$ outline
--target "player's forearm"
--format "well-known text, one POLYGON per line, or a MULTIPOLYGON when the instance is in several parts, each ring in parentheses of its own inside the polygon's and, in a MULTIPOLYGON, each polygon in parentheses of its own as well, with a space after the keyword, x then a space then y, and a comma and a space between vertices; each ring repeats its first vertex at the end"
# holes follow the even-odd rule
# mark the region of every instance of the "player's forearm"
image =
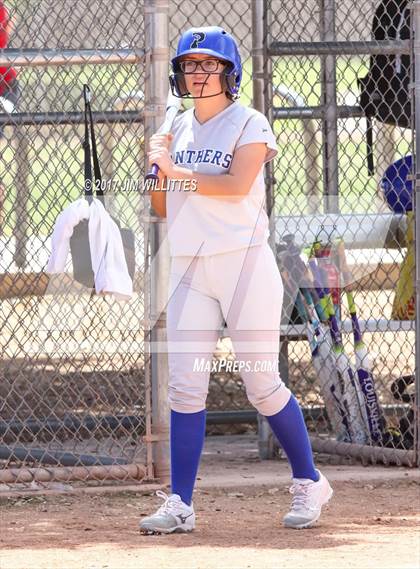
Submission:
POLYGON ((238 180, 236 176, 229 174, 214 175, 198 173, 183 167, 175 165, 173 168, 169 177, 178 180, 196 180, 196 189, 194 193, 205 196, 232 202, 236 202, 242 200, 245 194, 243 189, 249 190, 245 185, 238 180))
POLYGON ((166 196, 165 192, 159 191, 152 191, 151 194, 152 194, 151 199, 151 204, 154 210, 159 217, 166 218, 166 196))

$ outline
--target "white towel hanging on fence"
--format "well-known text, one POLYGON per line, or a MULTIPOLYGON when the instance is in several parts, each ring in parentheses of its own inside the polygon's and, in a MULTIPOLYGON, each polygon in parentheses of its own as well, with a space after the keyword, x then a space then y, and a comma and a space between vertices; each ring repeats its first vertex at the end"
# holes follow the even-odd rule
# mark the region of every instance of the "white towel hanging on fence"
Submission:
POLYGON ((74 228, 81 220, 89 219, 88 225, 89 241, 96 293, 111 293, 123 300, 129 300, 133 294, 133 283, 128 271, 120 230, 99 199, 93 198, 91 204, 83 197, 70 204, 58 216, 54 228, 51 240, 51 255, 47 264, 46 273, 63 273, 70 249, 70 238, 73 234, 74 228))

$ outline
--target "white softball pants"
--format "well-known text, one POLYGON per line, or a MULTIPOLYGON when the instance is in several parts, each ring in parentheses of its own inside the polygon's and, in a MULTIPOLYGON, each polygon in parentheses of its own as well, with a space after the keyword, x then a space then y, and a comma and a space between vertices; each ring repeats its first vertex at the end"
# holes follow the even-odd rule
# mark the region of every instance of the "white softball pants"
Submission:
POLYGON ((275 257, 269 245, 266 241, 261 245, 209 256, 187 256, 171 257, 167 314, 167 331, 169 374, 169 401, 171 409, 185 413, 194 413, 204 409, 208 392, 211 364, 218 339, 225 319, 235 354, 239 372, 245 384, 248 400, 262 415, 269 416, 278 412, 287 404, 291 393, 281 379, 278 370, 280 324, 284 288, 275 257))

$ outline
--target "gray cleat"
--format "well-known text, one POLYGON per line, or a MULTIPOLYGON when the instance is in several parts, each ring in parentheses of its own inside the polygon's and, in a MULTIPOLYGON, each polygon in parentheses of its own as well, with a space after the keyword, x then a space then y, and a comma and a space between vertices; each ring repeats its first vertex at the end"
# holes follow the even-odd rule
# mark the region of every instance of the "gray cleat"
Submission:
POLYGON ((293 479, 293 484, 289 491, 293 494, 292 507, 288 514, 283 518, 284 526, 290 528, 299 529, 308 528, 314 525, 320 516, 322 507, 332 498, 333 491, 326 477, 318 470, 320 477, 317 482, 306 479, 293 479))
POLYGON ((158 490, 155 494, 163 499, 164 503, 159 508, 153 515, 143 518, 140 522, 140 531, 145 534, 170 533, 191 532, 195 527, 195 515, 193 505, 189 506, 183 502, 178 494, 172 494, 168 496, 165 492, 158 490))

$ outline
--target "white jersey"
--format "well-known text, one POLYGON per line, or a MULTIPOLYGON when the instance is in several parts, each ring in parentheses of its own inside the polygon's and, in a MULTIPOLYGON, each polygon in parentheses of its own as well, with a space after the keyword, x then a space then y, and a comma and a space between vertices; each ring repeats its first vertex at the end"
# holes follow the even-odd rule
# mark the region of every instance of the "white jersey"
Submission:
MULTIPOLYGON (((264 167, 262 167, 255 180, 248 194, 239 202, 230 202, 217 198, 200 195, 196 192, 177 188, 166 192, 166 204, 169 247, 171 256, 200 256, 217 254, 260 244, 269 238, 269 225, 265 205, 264 167)), ((176 118, 172 130, 174 136, 171 147, 171 152, 174 162, 198 173, 218 175, 228 173, 235 150, 246 144, 262 142, 267 144, 266 163, 277 155, 276 140, 267 118, 260 112, 242 105, 238 102, 234 102, 225 109, 201 125, 195 117, 193 108, 186 111, 176 118)))

